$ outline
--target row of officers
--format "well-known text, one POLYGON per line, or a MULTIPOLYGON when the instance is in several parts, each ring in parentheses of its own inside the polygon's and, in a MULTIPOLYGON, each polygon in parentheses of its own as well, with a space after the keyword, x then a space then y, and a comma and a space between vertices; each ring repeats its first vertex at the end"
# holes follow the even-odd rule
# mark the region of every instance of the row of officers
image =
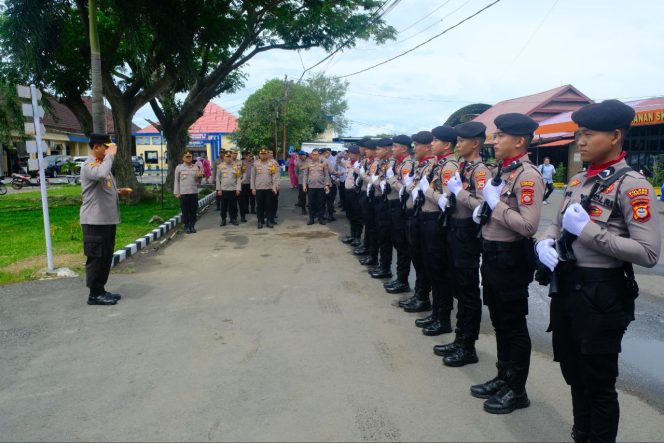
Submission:
MULTIPOLYGON (((481 122, 465 122, 455 127, 441 126, 409 136, 375 140, 366 139, 348 147, 345 206, 351 234, 344 238, 374 278, 391 278, 392 253, 396 252, 396 278, 384 284, 387 293, 411 292, 408 280, 412 264, 416 273, 413 295, 401 299, 398 305, 407 312, 431 312, 428 316, 415 322, 427 336, 454 332, 454 341, 435 346, 432 353, 443 358, 444 366, 458 367, 478 362, 475 344, 479 336, 483 304, 487 306, 496 339, 497 352, 496 373, 485 382, 470 387, 471 396, 484 399, 484 411, 503 415, 529 406, 526 384, 530 367, 531 343, 527 324, 529 285, 534 279, 549 286, 553 354, 571 391, 574 421, 572 432, 573 441, 616 441, 620 409, 615 387, 622 336, 634 316, 634 303, 638 293, 632 263, 652 268, 659 260, 661 238, 654 190, 646 179, 627 165, 622 145, 634 117, 634 109, 615 99, 581 108, 571 115, 579 128, 576 135, 581 158, 591 166, 573 177, 565 188, 563 201, 551 224, 537 240, 545 184, 537 167, 531 163, 527 151, 539 124, 524 114, 510 113, 495 118, 494 150, 498 165, 484 164, 479 153, 486 140, 486 128, 481 122), (455 298, 457 306, 455 324, 451 318, 455 298)), ((329 178, 311 166, 307 186, 325 191, 329 178)))

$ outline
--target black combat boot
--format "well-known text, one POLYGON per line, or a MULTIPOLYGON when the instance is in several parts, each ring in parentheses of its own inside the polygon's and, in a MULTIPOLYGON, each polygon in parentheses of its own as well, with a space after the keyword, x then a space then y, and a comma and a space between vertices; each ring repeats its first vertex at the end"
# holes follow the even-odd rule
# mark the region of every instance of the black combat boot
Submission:
POLYGON ((353 250, 353 254, 355 255, 362 256, 366 255, 369 253, 369 249, 368 248, 361 245, 359 246, 353 250))
POLYGON ((418 319, 415 320, 415 326, 419 328, 424 328, 429 326, 434 323, 437 319, 435 315, 431 314, 426 317, 418 319))
POLYGON ((260 220, 260 218, 257 222, 257 227, 258 229, 262 229, 263 227, 263 220, 260 220))
POLYGON ((389 268, 385 269, 385 268, 380 267, 374 271, 371 271, 370 274, 372 278, 381 279, 387 278, 391 278, 392 274, 389 268))
POLYGON ((514 410, 528 407, 530 404, 525 388, 519 390, 515 390, 506 384, 499 391, 484 402, 484 410, 489 413, 494 414, 508 414, 514 411, 514 410))
POLYGON ((488 399, 502 389, 506 384, 505 379, 506 362, 499 361, 495 364, 498 369, 498 375, 494 378, 481 384, 471 386, 470 391, 471 395, 477 398, 488 399))
POLYGON ((312 225, 316 222, 315 221, 313 218, 309 218, 308 222, 307 220, 307 225, 312 225))
POLYGON ((107 296, 106 292, 99 294, 90 294, 87 303, 89 305, 113 305, 117 304, 118 300, 117 298, 107 296))
POLYGON ((376 258, 369 256, 368 256, 359 260, 360 264, 367 266, 374 266, 378 265, 378 261, 376 258))
POLYGON ((430 302, 427 297, 427 299, 421 299, 418 297, 411 302, 405 306, 403 308, 405 312, 412 313, 431 311, 432 307, 430 302))
POLYGON ((231 219, 230 223, 235 226, 238 226, 239 224, 238 220, 236 219, 231 219))
POLYGON ((575 427, 574 425, 571 431, 571 438, 573 439, 574 443, 587 443, 589 440, 589 432, 583 431, 580 430, 575 427))
POLYGON ((222 219, 220 223, 220 227, 221 225, 222 227, 227 225, 227 223, 225 219, 222 219))
POLYGON ((439 318, 434 322, 428 326, 423 328, 422 331, 423 335, 430 336, 436 336, 452 332, 452 328, 450 323, 449 316, 446 318, 439 318))
POLYGON ((197 233, 197 230, 195 228, 195 224, 193 223, 190 225, 190 229, 191 233, 197 233))
POLYGON ((341 240, 342 243, 346 244, 350 244, 354 239, 354 237, 350 235, 343 237, 341 240))
POLYGON ((461 367, 469 364, 478 363, 479 359, 478 359, 474 344, 474 340, 469 340, 463 339, 459 346, 451 354, 444 356, 442 360, 444 365, 450 367, 461 367))
POLYGON ((404 308, 418 298, 417 297, 416 295, 415 295, 411 295, 413 296, 403 298, 398 301, 398 305, 400 308, 404 308))
POLYGON ((267 219, 267 225, 266 223, 267 228, 271 228, 270 229, 274 228, 274 224, 272 219, 270 218, 267 219))
POLYGON ((457 335, 454 341, 450 343, 439 345, 435 345, 433 348, 433 353, 437 356, 445 357, 452 354, 459 348, 460 348, 463 342, 463 338, 459 335, 457 335))

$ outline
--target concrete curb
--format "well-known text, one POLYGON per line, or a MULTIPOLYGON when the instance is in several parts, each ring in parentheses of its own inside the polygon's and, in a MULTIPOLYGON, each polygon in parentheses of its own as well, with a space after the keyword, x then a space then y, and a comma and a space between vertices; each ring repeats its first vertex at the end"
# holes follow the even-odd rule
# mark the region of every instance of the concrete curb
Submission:
MULTIPOLYGON (((127 245, 125 247, 114 252, 111 268, 116 266, 142 249, 146 247, 152 242, 157 240, 176 227, 182 220, 182 214, 180 213, 173 217, 142 237, 127 245)), ((199 210, 210 204, 215 199, 215 193, 213 192, 198 200, 198 208, 199 210)))

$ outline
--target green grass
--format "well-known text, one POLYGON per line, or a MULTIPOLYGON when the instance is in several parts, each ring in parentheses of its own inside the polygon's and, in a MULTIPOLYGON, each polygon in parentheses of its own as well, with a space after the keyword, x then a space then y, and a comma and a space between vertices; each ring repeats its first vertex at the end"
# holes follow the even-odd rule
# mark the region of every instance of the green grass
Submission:
MULTIPOLYGON (((32 278, 34 272, 46 266, 45 240, 44 235, 40 191, 33 191, 0 196, 0 220, 2 220, 2 233, 0 237, 0 285, 28 280, 32 278)), ((51 233, 55 265, 59 266, 59 258, 67 257, 63 265, 80 269, 85 260, 82 251, 82 231, 79 223, 80 195, 80 186, 69 186, 52 187, 48 190, 51 233)), ((158 196, 137 204, 120 203, 121 222, 117 229, 116 242, 116 249, 120 248, 151 231, 155 227, 147 222, 155 214, 165 220, 180 212, 178 200, 170 193, 165 193, 163 210, 158 196)))

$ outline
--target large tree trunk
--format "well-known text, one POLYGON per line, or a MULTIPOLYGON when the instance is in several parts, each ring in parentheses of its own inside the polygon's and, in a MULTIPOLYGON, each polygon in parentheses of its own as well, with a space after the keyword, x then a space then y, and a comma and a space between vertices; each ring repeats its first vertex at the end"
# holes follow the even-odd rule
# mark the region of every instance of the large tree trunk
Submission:
POLYGON ((116 103, 111 103, 113 110, 113 117, 116 141, 118 148, 113 167, 113 173, 119 187, 131 187, 134 191, 133 199, 140 200, 144 195, 144 187, 137 181, 131 161, 132 131, 132 123, 130 113, 126 111, 126 107, 116 103))
POLYGON ((173 191, 174 177, 174 172, 177 165, 181 162, 182 156, 185 150, 188 139, 188 127, 184 129, 176 129, 172 126, 169 131, 164 125, 163 130, 167 142, 168 166, 168 171, 165 183, 165 189, 171 192, 173 191))
POLYGON ((96 15, 97 11, 96 0, 89 0, 88 4, 89 24, 89 37, 91 53, 91 78, 92 100, 92 117, 93 129, 95 133, 107 133, 103 100, 103 89, 101 69, 101 58, 97 27, 97 20, 96 15))

